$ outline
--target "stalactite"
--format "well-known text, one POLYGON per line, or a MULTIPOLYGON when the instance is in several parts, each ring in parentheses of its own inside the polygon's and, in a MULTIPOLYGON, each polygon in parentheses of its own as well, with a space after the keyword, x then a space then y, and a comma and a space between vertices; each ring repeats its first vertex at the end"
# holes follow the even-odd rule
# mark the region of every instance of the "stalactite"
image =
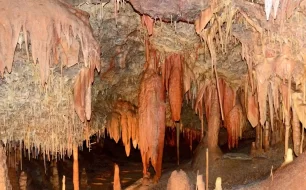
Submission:
POLYGON ((162 79, 165 86, 166 91, 168 91, 170 103, 172 118, 173 121, 179 121, 180 119, 181 110, 183 99, 183 64, 182 56, 178 54, 172 54, 166 58, 162 68, 162 79))
POLYGON ((120 120, 121 118, 120 114, 116 112, 112 112, 111 114, 111 118, 108 121, 107 130, 110 136, 110 137, 114 139, 117 144, 121 136, 120 124, 120 120))
MULTIPOLYGON (((185 93, 189 92, 190 95, 191 85, 194 80, 195 82, 195 75, 192 70, 187 66, 189 65, 185 63, 184 65, 183 63, 183 85, 184 89, 183 93, 185 94, 185 93)), ((190 98, 191 97, 187 98, 190 99, 190 98)))
POLYGON ((269 113, 271 125, 272 133, 274 130, 274 108, 273 103, 274 103, 273 99, 273 95, 272 91, 271 82, 269 88, 268 93, 268 97, 269 109, 269 113))
POLYGON ((266 110, 268 90, 268 80, 272 72, 272 69, 271 64, 265 63, 261 64, 257 64, 255 69, 257 81, 257 95, 259 107, 260 121, 261 125, 264 125, 266 120, 266 110))
POLYGON ((238 146, 238 139, 241 138, 240 135, 240 130, 243 128, 244 124, 244 120, 242 108, 239 102, 233 108, 228 114, 225 121, 226 121, 226 126, 228 134, 228 145, 229 149, 233 148, 238 146))
POLYGON ((83 68, 77 77, 74 88, 74 106, 77 114, 82 122, 85 122, 85 119, 89 120, 91 116, 91 83, 92 83, 90 74, 91 70, 92 69, 87 68, 83 68))
POLYGON ((142 18, 142 23, 145 27, 146 26, 148 33, 149 36, 153 34, 153 28, 154 24, 153 26, 154 21, 151 17, 147 15, 143 15, 142 18))
MULTIPOLYGON (((197 115, 198 113, 198 115, 201 121, 203 118, 203 113, 204 115, 203 109, 203 105, 202 100, 207 98, 209 99, 210 95, 210 93, 209 92, 205 92, 207 87, 209 83, 209 82, 207 79, 205 82, 201 82, 196 98, 195 104, 195 108, 194 108, 197 115), (204 96, 206 97, 203 97, 204 96)), ((205 106, 205 110, 206 112, 204 113, 208 114, 208 107, 205 106)))
POLYGON ((294 150, 293 148, 295 155, 299 156, 300 154, 300 147, 301 143, 300 145, 301 139, 301 133, 300 128, 301 130, 300 124, 300 120, 299 122, 298 116, 295 109, 292 109, 292 128, 293 140, 294 150))
POLYGON ((199 34, 204 29, 207 24, 211 19, 213 15, 213 11, 211 7, 210 7, 208 8, 207 8, 201 12, 200 17, 196 20, 195 21, 195 28, 197 33, 199 34))
POLYGON ((110 113, 108 118, 107 119, 107 126, 106 128, 108 133, 110 137, 114 139, 117 144, 120 138, 122 138, 123 145, 125 146, 126 155, 128 156, 130 155, 131 145, 131 139, 134 148, 138 148, 137 147, 139 140, 138 121, 138 117, 136 111, 136 107, 129 102, 127 101, 119 100, 114 103, 112 113, 110 113))
POLYGON ((221 115, 221 119, 224 120, 224 113, 223 108, 222 99, 221 95, 222 96, 220 92, 219 82, 218 75, 216 69, 216 65, 214 65, 214 71, 216 79, 216 83, 218 95, 218 98, 220 107, 221 115))
POLYGON ((133 147, 136 148, 139 141, 139 131, 138 118, 134 117, 132 119, 133 123, 132 128, 132 137, 133 147))

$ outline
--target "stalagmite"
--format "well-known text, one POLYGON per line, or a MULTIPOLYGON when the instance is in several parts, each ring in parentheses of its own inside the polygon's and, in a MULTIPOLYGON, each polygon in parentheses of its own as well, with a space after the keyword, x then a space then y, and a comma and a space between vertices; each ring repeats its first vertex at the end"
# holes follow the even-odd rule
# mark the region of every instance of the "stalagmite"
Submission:
POLYGON ((12 187, 9 180, 8 173, 7 165, 6 160, 6 152, 4 147, 0 147, 0 189, 3 190, 11 190, 12 188, 12 187))
POLYGON ((270 132, 269 134, 270 128, 269 122, 266 122, 265 127, 264 125, 263 139, 264 143, 263 141, 263 147, 265 151, 268 151, 269 150, 270 140, 269 142, 270 136, 270 132))
POLYGON ((172 172, 170 178, 168 179, 167 188, 165 189, 170 190, 191 190, 191 184, 190 180, 187 175, 183 170, 177 171, 176 170, 172 172))
POLYGON ((296 112, 295 109, 292 109, 292 127, 293 143, 294 147, 293 149, 296 156, 299 156, 300 154, 300 146, 301 144, 300 145, 301 139, 301 133, 300 129, 301 129, 300 125, 300 121, 299 120, 296 112))
POLYGON ((285 118, 285 158, 286 156, 288 151, 289 143, 289 136, 290 122, 289 116, 286 115, 285 118))
POLYGON ((19 181, 19 186, 20 190, 27 190, 28 183, 27 182, 28 178, 27 180, 27 175, 23 170, 20 174, 19 181))
POLYGON ((303 152, 303 148, 304 136, 304 132, 305 130, 303 125, 301 130, 302 130, 301 140, 300 147, 300 154, 304 153, 303 152))
POLYGON ((118 164, 115 164, 114 167, 114 177, 113 186, 113 190, 121 190, 121 185, 120 181, 119 168, 118 164))
POLYGON ((291 148, 288 148, 287 153, 286 152, 285 156, 286 154, 285 159, 282 165, 280 166, 282 167, 292 162, 293 160, 293 152, 291 148))
POLYGON ((83 168, 81 173, 80 182, 80 188, 83 189, 87 189, 88 187, 87 173, 85 168, 83 168))
POLYGON ((205 182, 206 188, 204 189, 208 189, 209 175, 209 150, 207 147, 206 152, 206 168, 205 166, 206 172, 206 178, 205 182))
POLYGON ((179 155, 180 155, 179 151, 180 137, 180 124, 178 123, 176 123, 176 138, 177 152, 177 164, 178 166, 180 162, 179 155))
POLYGON ((66 182, 64 181, 66 181, 65 177, 66 179, 65 174, 62 179, 62 190, 66 190, 66 182))
POLYGON ((213 190, 222 190, 222 181, 221 177, 217 177, 215 184, 215 189, 213 190))
POLYGON ((262 149, 262 145, 261 147, 262 143, 262 128, 260 124, 259 123, 256 127, 256 138, 255 145, 256 143, 256 148, 260 150, 262 149))
POLYGON ((203 180, 203 175, 202 174, 200 175, 198 170, 197 174, 196 189, 199 190, 205 190, 205 184, 203 180))
POLYGON ((73 184, 74 190, 79 190, 79 170, 78 155, 78 147, 75 143, 73 146, 73 184))
POLYGON ((58 190, 60 189, 59 176, 57 166, 57 162, 56 160, 52 160, 51 163, 51 173, 50 180, 52 185, 52 189, 54 190, 58 190))

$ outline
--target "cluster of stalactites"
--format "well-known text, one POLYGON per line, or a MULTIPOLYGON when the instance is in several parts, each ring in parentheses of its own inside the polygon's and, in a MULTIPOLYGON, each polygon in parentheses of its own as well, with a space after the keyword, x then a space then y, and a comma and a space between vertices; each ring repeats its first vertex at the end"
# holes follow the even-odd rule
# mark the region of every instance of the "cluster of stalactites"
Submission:
POLYGON ((274 19, 278 18, 277 17, 278 10, 279 8, 281 20, 282 19, 283 20, 287 19, 291 17, 296 7, 298 7, 300 3, 300 1, 296 1, 284 0, 283 1, 277 0, 265 0, 265 8, 266 20, 269 20, 272 9, 273 7, 273 11, 272 14, 274 19))
MULTIPOLYGON (((305 103, 305 81, 304 77, 305 69, 303 63, 295 59, 288 45, 283 47, 281 55, 273 56, 271 57, 268 53, 264 58, 264 62, 261 62, 253 66, 247 65, 254 71, 249 73, 249 80, 246 80, 245 89, 246 110, 248 119, 253 127, 260 126, 269 131, 276 132, 277 124, 280 122, 275 122, 275 118, 285 124, 286 128, 292 126, 294 139, 294 151, 297 156, 300 152, 300 121, 305 127, 304 114, 306 110, 304 105, 305 103)), ((244 57, 254 57, 257 55, 248 55, 251 53, 245 52, 246 48, 243 48, 244 57)))
POLYGON ((114 105, 113 110, 110 114, 107 121, 107 126, 106 128, 109 136, 114 139, 117 144, 120 138, 121 138, 124 146, 125 146, 126 155, 128 156, 130 155, 131 143, 130 143, 132 139, 132 142, 133 146, 136 150, 139 140, 138 120, 137 111, 137 110, 135 106, 134 107, 130 102, 118 100, 114 105))
POLYGON ((60 61, 63 66, 69 67, 79 62, 79 49, 81 48, 82 55, 86 68, 81 71, 77 78, 75 88, 75 108, 80 118, 84 123, 85 117, 90 120, 90 86, 93 80, 93 73, 95 68, 100 69, 100 48, 93 36, 87 13, 80 10, 76 9, 69 5, 57 0, 36 0, 22 1, 14 0, 10 1, 6 0, 0 4, 1 11, 0 16, 3 18, 0 22, 1 25, 0 30, 0 74, 3 75, 6 67, 8 72, 11 72, 14 54, 17 43, 22 47, 24 41, 27 54, 29 59, 29 43, 31 43, 32 55, 34 63, 38 63, 40 67, 41 84, 45 85, 48 80, 49 74, 49 69, 52 64, 56 64, 60 61))
MULTIPOLYGON (((242 100, 245 99, 240 97, 240 92, 237 96, 237 91, 234 89, 227 83, 223 79, 219 79, 219 91, 220 97, 219 97, 221 105, 223 109, 224 121, 224 126, 227 130, 228 134, 228 144, 229 148, 238 147, 238 139, 242 137, 242 133, 245 125, 245 119, 242 106, 243 106, 242 100)), ((200 83, 198 92, 196 98, 195 103, 195 111, 198 115, 201 121, 203 119, 204 112, 207 120, 209 120, 210 115, 211 107, 212 92, 215 87, 213 80, 206 79, 205 81, 200 83)))
POLYGON ((198 142, 199 143, 201 139, 202 135, 201 136, 201 131, 198 130, 193 128, 184 127, 183 130, 183 137, 189 146, 191 153, 193 150, 193 145, 194 141, 198 142))
POLYGON ((183 82, 184 78, 183 63, 183 56, 179 54, 175 53, 169 55, 165 58, 164 62, 161 61, 159 52, 151 47, 149 40, 145 40, 146 52, 146 63, 145 68, 149 67, 149 66, 157 72, 160 71, 164 88, 168 95, 171 109, 172 119, 174 121, 180 121, 181 110, 183 99, 183 82))

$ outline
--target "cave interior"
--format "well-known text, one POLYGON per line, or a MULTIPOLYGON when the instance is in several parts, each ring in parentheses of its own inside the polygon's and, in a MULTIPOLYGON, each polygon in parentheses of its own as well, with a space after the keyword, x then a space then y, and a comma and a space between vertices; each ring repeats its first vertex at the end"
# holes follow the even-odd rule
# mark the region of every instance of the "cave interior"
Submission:
POLYGON ((306 100, 306 0, 7 0, 0 2, 0 139, 0 189, 6 190, 13 189, 76 189, 130 189, 204 190, 213 189, 285 189, 306 189, 306 155, 305 151, 306 100))

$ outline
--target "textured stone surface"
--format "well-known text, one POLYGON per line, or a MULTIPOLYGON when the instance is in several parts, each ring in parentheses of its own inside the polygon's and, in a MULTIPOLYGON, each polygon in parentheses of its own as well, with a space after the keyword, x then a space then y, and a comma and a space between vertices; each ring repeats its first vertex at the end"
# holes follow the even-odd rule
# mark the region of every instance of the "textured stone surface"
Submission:
POLYGON ((130 0, 130 2, 136 10, 140 12, 142 14, 147 14, 151 16, 153 18, 160 18, 163 20, 170 21, 172 16, 172 21, 178 21, 182 20, 187 22, 190 21, 190 22, 194 21, 199 14, 201 10, 203 10, 207 8, 210 2, 207 0, 153 0, 149 1, 143 0, 130 0))

